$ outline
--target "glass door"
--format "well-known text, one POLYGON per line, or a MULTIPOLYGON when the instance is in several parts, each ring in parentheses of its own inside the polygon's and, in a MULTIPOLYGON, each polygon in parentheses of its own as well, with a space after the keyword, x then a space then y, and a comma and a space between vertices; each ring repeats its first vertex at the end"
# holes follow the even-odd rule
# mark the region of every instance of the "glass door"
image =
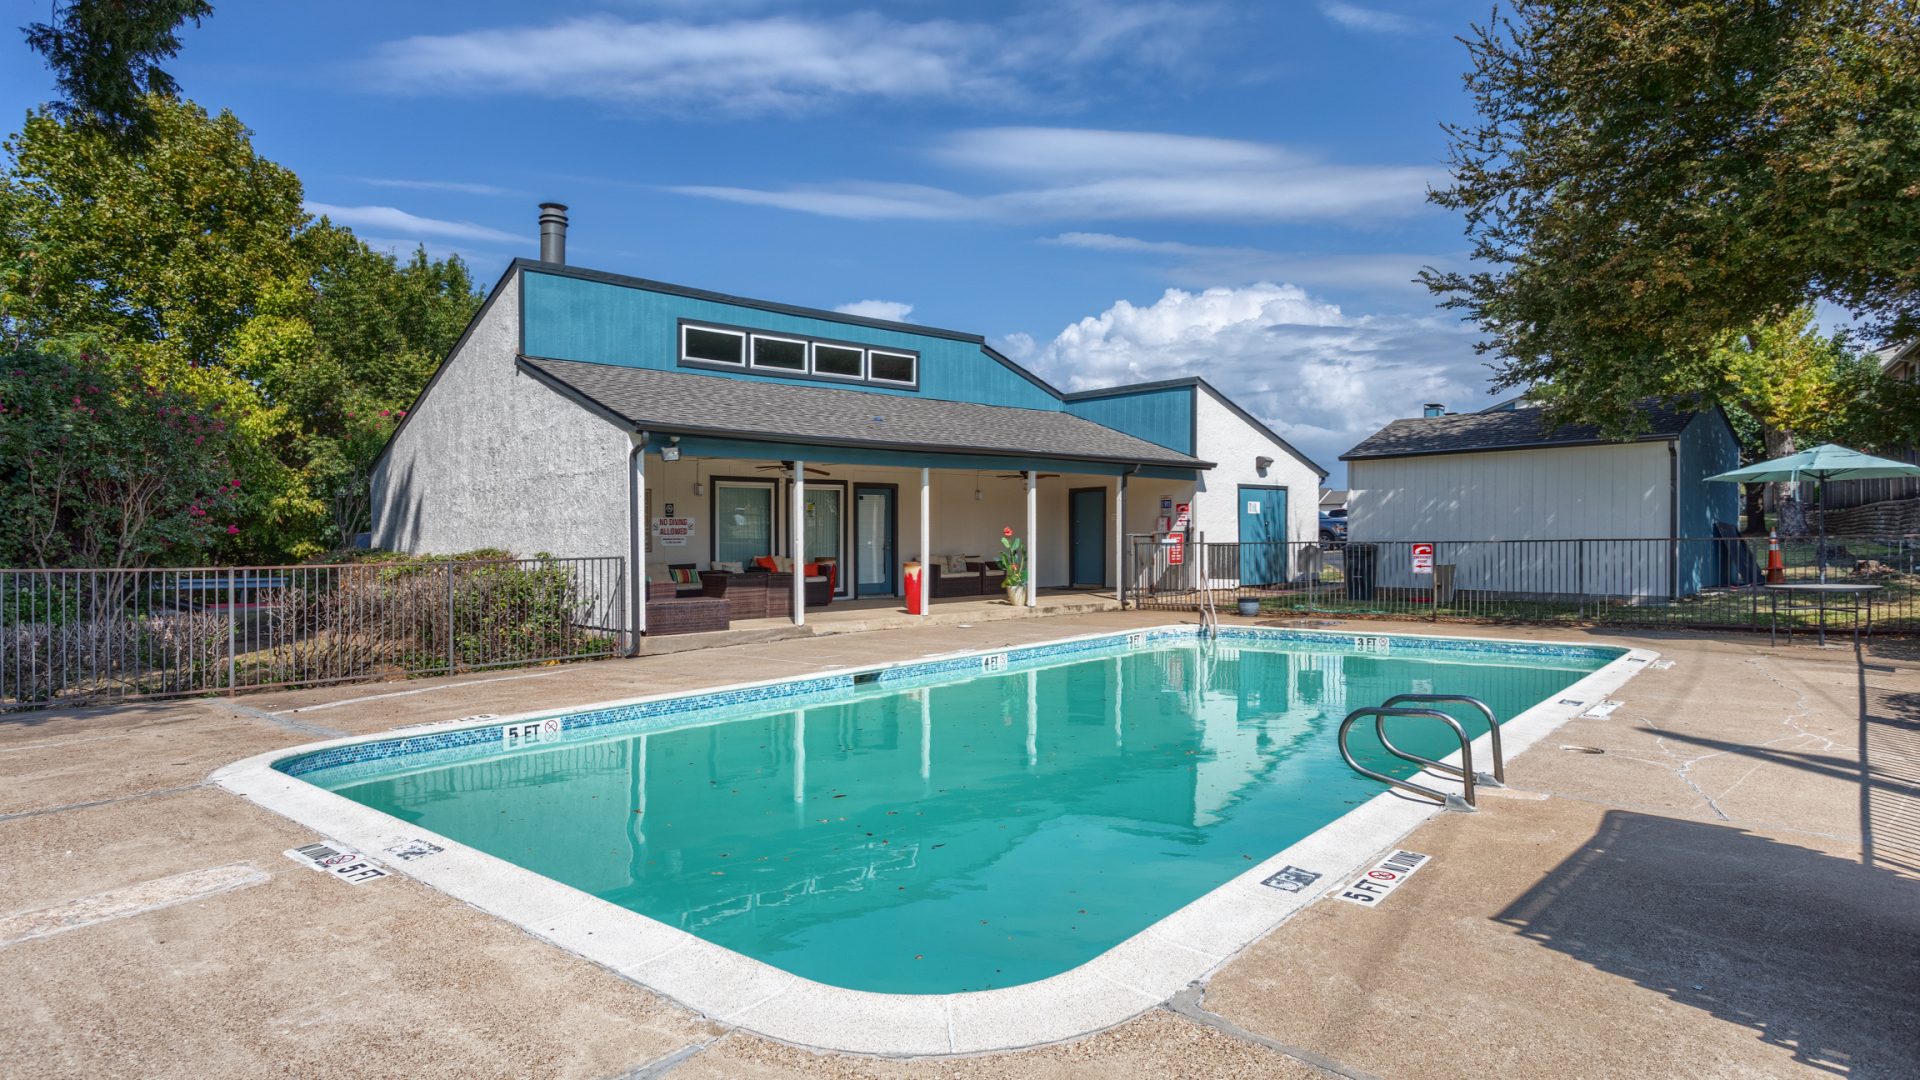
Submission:
POLYGON ((775 487, 770 483, 715 481, 713 500, 713 560, 723 562, 734 562, 748 568, 756 558, 774 555, 775 487))
POLYGON ((834 563, 833 584, 835 594, 841 594, 846 586, 843 545, 844 514, 843 507, 845 492, 842 486, 813 481, 807 484, 805 490, 805 563, 828 559, 834 563))
POLYGON ((855 488, 855 591, 858 596, 893 596, 899 593, 896 577, 898 564, 895 554, 896 524, 895 510, 896 488, 890 485, 860 485, 855 488))

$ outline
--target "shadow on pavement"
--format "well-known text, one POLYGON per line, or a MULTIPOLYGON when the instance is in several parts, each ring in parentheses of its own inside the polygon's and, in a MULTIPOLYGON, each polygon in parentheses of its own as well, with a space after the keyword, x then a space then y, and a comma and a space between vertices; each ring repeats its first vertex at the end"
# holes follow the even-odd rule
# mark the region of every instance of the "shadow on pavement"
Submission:
POLYGON ((1733 1024, 1751 1027, 1763 1041, 1789 1049, 1802 1064, 1857 1078, 1920 1076, 1920 881, 1855 861, 1776 841, 1740 829, 1617 810, 1608 812, 1597 834, 1495 918, 1536 942, 1733 1024))

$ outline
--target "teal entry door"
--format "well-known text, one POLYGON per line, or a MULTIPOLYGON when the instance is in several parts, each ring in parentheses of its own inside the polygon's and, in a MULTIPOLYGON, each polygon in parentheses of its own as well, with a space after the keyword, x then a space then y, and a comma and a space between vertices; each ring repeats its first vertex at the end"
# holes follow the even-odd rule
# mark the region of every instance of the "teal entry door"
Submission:
POLYGON ((1107 509, 1107 491, 1103 488, 1074 488, 1069 495, 1070 584, 1078 586, 1103 586, 1106 580, 1108 539, 1106 531, 1107 509))
POLYGON ((897 492, 896 485, 855 485, 854 572, 853 592, 857 596, 893 596, 899 593, 895 553, 897 534, 895 507, 897 492))
POLYGON ((1287 492, 1286 488, 1242 485, 1238 488, 1241 583, 1252 585, 1266 585, 1284 582, 1287 578, 1288 557, 1286 524, 1287 514, 1287 492))

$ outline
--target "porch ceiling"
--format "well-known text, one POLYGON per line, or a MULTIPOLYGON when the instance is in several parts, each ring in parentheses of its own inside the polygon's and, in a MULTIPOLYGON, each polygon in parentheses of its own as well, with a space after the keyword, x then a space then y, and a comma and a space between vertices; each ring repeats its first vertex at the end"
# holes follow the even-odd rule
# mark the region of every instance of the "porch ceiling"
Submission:
POLYGON ((521 356, 520 368, 587 408, 628 429, 755 440, 942 453, 1021 457, 1205 469, 1212 464, 1065 413, 837 389, 521 356))

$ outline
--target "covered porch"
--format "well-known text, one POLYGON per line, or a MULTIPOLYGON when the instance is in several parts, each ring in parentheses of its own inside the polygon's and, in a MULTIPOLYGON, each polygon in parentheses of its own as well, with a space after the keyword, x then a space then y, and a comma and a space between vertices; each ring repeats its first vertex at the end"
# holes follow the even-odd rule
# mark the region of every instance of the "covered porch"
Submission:
POLYGON ((1008 531, 1020 542, 1026 586, 1017 599, 1028 614, 1118 607, 1126 536, 1164 529, 1162 506, 1191 500, 1195 471, 1148 465, 991 455, 939 455, 812 445, 746 443, 700 436, 648 433, 632 458, 634 565, 644 567, 643 635, 698 634, 822 623, 870 630, 890 623, 1004 616, 1012 600, 999 562, 1008 531))

